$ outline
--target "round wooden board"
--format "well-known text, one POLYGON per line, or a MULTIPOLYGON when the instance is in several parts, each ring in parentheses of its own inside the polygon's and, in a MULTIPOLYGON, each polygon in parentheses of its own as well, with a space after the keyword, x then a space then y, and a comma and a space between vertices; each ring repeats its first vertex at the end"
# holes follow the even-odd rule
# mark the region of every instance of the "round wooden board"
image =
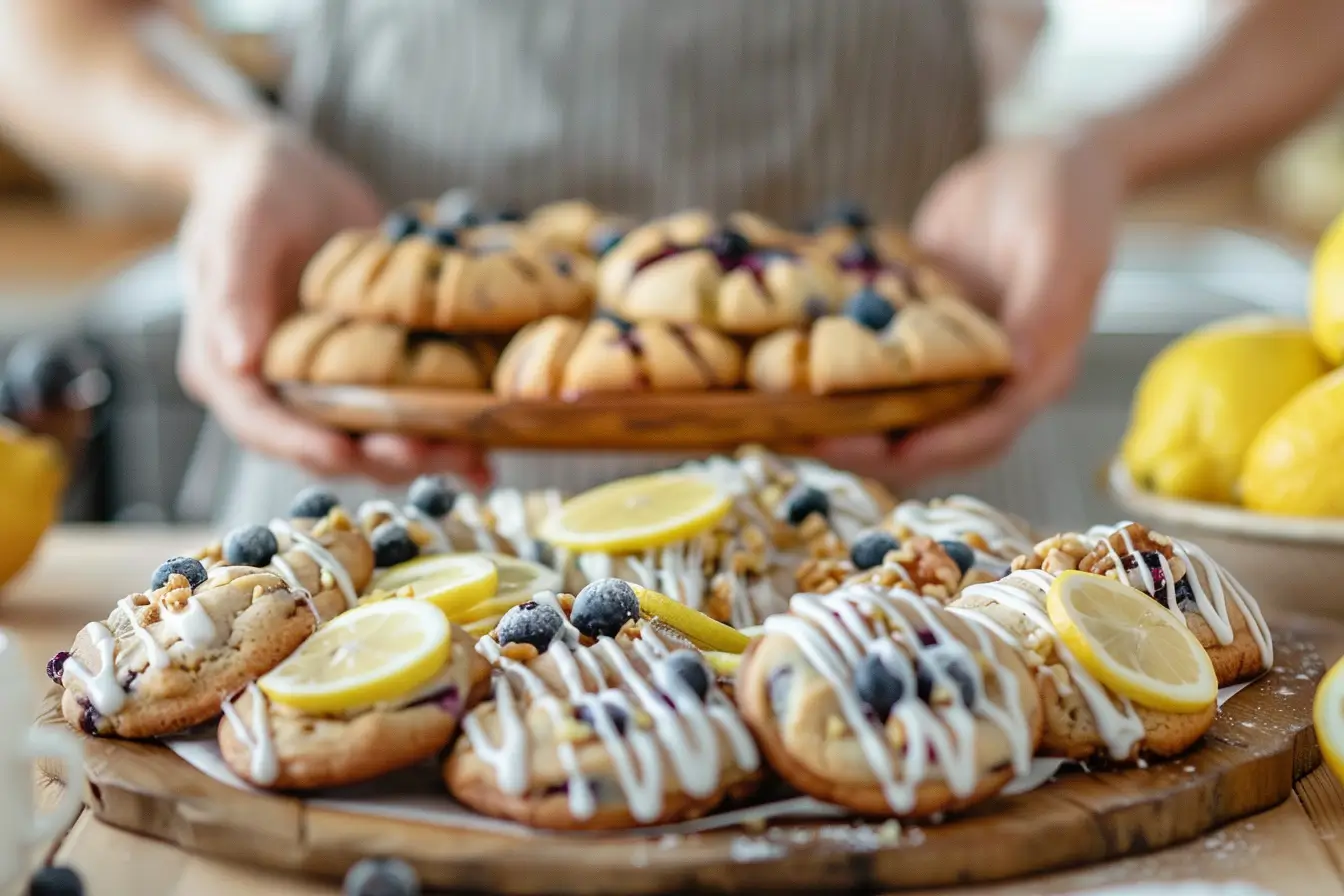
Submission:
POLYGON ((746 390, 693 393, 620 393, 588 395, 571 401, 504 401, 489 392, 317 385, 292 382, 278 386, 282 399, 303 414, 349 432, 388 431, 466 441, 503 448, 598 449, 724 449, 751 443, 778 444, 813 438, 860 434, 910 428, 950 415, 975 403, 987 393, 991 383, 979 380, 880 392, 825 396, 770 393, 746 390))
MULTIPOLYGON (((1306 626, 1276 628, 1276 668, 1227 703, 1201 744, 1183 756, 1147 767, 1091 773, 1071 772, 1030 793, 995 800, 942 824, 907 828, 897 843, 885 846, 875 835, 881 825, 872 823, 866 837, 837 830, 849 821, 777 823, 762 831, 727 830, 665 840, 539 834, 527 839, 316 808, 294 797, 259 795, 236 790, 201 774, 162 746, 86 738, 87 801, 102 821, 229 860, 330 877, 341 877, 352 863, 368 855, 396 855, 414 863, 426 884, 457 890, 515 894, 648 894, 706 890, 724 892, 839 891, 852 888, 891 890, 1000 880, 1152 850, 1194 838, 1207 830, 1280 803, 1291 795, 1294 782, 1320 763, 1311 720, 1311 702, 1324 665, 1306 626)), ((53 692, 43 722, 61 725, 53 692)), ((1336 656, 1344 645, 1329 643, 1321 652, 1336 656)))

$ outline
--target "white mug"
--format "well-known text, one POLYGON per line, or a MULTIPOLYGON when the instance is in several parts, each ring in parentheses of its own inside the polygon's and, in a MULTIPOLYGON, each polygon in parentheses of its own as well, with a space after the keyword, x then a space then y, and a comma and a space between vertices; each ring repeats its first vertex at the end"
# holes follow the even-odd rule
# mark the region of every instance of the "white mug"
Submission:
POLYGON ((0 699, 0 888, 14 880, 28 866, 29 849, 66 829, 72 824, 81 806, 84 787, 83 757, 80 741, 70 732, 51 727, 26 724, 34 718, 36 702, 18 645, 9 633, 0 630, 0 699), (40 758, 55 758, 64 765, 65 789, 55 806, 39 815, 33 804, 34 762, 40 758))

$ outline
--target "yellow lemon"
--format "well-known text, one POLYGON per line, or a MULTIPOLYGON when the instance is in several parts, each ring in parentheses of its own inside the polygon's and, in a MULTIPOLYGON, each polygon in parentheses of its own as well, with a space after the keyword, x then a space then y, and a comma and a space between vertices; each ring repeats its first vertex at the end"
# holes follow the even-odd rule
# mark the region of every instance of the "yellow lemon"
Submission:
POLYGON ((1264 317, 1239 317, 1197 330, 1164 349, 1146 368, 1135 394, 1128 431, 1122 443, 1121 456, 1135 483, 1145 490, 1168 496, 1207 501, 1232 502, 1245 450, 1267 419, 1307 384, 1323 375, 1327 369, 1306 328, 1296 322, 1264 317))
POLYGON ((474 605, 496 595, 499 579, 499 570, 488 556, 475 553, 441 554, 424 556, 390 567, 373 581, 370 589, 373 594, 389 593, 426 600, 438 606, 450 620, 458 621, 462 613, 474 605))
POLYGON ((1338 780, 1344 783, 1344 659, 1334 665, 1319 684, 1313 703, 1313 722, 1323 757, 1338 780))
POLYGON ((1344 214, 1341 214, 1328 229, 1317 248, 1313 264, 1310 312, 1311 330, 1320 351, 1334 365, 1344 364, 1344 214))
POLYGON ((56 443, 51 439, 34 435, 0 417, 0 550, 0 586, 9 580, 26 564, 46 531, 58 516, 65 479, 64 463, 56 443))
POLYGON ((445 615, 432 603, 411 598, 394 598, 356 607, 326 623, 283 662, 256 682, 270 700, 314 715, 333 714, 376 704, 410 693, 439 674, 450 655, 450 625, 445 615))
POLYGON ((546 522, 542 536, 553 545, 577 551, 623 553, 658 547, 693 537, 713 527, 729 510, 732 499, 709 480, 691 475, 662 473, 611 482, 570 499, 546 522))
POLYGON ((740 632, 662 594, 636 585, 632 585, 640 604, 641 616, 646 619, 657 620, 684 636, 700 650, 734 654, 742 654, 750 640, 740 632))
POLYGON ((1217 700, 1218 680, 1210 658, 1181 618, 1146 594, 1107 577, 1071 570, 1058 576, 1047 595, 1047 611, 1063 642, 1090 673, 1112 690, 1150 708, 1177 713, 1198 712, 1217 700))
POLYGON ((1268 421, 1249 447, 1242 470, 1240 487, 1244 506, 1261 512, 1297 516, 1344 516, 1344 367, 1309 385, 1295 396, 1268 421))

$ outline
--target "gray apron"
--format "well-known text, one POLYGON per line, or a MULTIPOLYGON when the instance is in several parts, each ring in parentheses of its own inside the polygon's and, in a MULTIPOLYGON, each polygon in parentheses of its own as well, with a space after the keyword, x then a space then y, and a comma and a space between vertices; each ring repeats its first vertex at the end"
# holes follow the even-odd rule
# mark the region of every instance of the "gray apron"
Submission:
MULTIPOLYGON (((839 197, 859 198, 880 217, 904 222, 940 172, 975 148, 983 135, 980 85, 969 12, 959 0, 384 0, 327 0, 294 32, 293 65, 283 102, 295 118, 367 176, 389 204, 437 194, 450 187, 468 187, 486 203, 526 207, 561 198, 582 197, 615 211, 647 216, 693 206, 724 212, 744 207, 791 224, 839 197)), ((188 486, 223 482, 222 525, 253 522, 277 513, 309 478, 286 464, 226 449, 208 431, 188 486)), ((500 452, 494 461, 501 486, 577 488, 673 462, 674 457, 500 452)), ((358 501, 376 494, 370 483, 334 483, 344 500, 358 501)))

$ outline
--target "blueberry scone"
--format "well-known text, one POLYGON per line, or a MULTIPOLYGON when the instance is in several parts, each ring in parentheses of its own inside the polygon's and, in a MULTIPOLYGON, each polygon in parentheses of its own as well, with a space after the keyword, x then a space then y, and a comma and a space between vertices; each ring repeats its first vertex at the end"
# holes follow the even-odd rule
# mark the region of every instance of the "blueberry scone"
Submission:
POLYGON ((833 308, 838 290, 831 273, 805 256, 802 238, 755 216, 741 212, 721 221, 706 213, 692 210, 656 220, 631 231, 602 258, 598 272, 599 305, 628 320, 702 325, 739 335, 760 335, 825 313, 833 308))
POLYGON ((474 650, 475 639, 453 624, 431 603, 405 598, 395 598, 355 610, 324 626, 283 663, 223 702, 218 737, 223 759, 236 774, 255 786, 287 790, 307 790, 358 783, 436 756, 450 743, 463 716, 489 692, 489 664, 474 650))
MULTIPOLYGON (((492 700, 467 715, 460 740, 443 767, 448 788, 457 799, 481 813, 551 829, 618 829, 673 822, 705 815, 731 797, 749 792, 759 779, 760 760, 753 738, 693 641, 673 624, 643 617, 637 589, 617 579, 591 583, 576 596, 543 594, 507 614, 493 634, 481 640, 478 649, 496 666, 492 700)), ((701 616, 701 626, 715 625, 701 616)))
POLYGON ((349 230, 337 234, 310 260, 299 289, 303 306, 345 317, 399 324, 413 329, 461 333, 505 333, 548 314, 586 314, 592 299, 593 267, 588 257, 542 243, 523 231, 498 226, 462 227, 436 224, 414 209, 393 213, 379 230, 349 230))
POLYGON ((524 327, 506 346, 492 380, 499 396, 524 399, 571 398, 591 393, 652 391, 685 392, 735 387, 742 381, 742 351, 732 340, 700 324, 651 321, 635 324, 605 313, 587 322, 564 316, 549 317, 524 327))
POLYGON ((306 382, 324 385, 397 386, 471 390, 487 388, 499 351, 491 340, 475 337, 458 337, 435 331, 411 330, 401 324, 345 318, 328 312, 299 312, 281 323, 269 340, 263 364, 264 377, 273 383, 306 382))
POLYGON ((766 620, 763 636, 753 641, 743 659, 736 684, 736 698, 771 767, 801 791, 867 815, 917 818, 963 808, 987 799, 1028 768, 1041 732, 1043 712, 1026 666, 1012 649, 983 626, 943 610, 936 602, 905 591, 856 584, 825 595, 796 595, 788 613, 766 620))

